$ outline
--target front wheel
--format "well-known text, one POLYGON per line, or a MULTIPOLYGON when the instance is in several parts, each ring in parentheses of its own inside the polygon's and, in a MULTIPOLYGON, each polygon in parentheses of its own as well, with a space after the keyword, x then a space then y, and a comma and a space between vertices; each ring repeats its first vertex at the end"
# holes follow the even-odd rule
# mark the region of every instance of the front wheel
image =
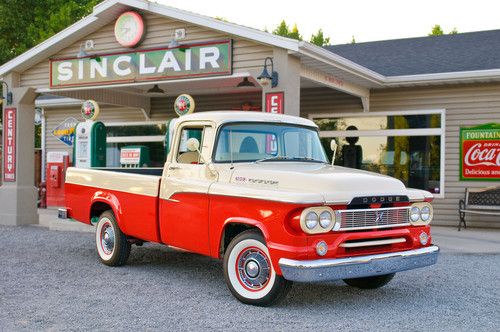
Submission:
POLYGON ((125 264, 130 254, 131 246, 126 237, 121 231, 111 210, 101 213, 96 229, 96 245, 98 254, 102 263, 109 266, 120 266, 125 264))
POLYGON ((374 289, 382 287, 389 283, 395 275, 395 273, 391 273, 393 274, 388 274, 384 275, 369 277, 360 278, 346 279, 343 280, 347 285, 358 288, 363 289, 374 289))
POLYGON ((224 256, 224 275, 227 286, 233 295, 240 301, 244 303, 259 306, 268 306, 273 304, 284 298, 291 288, 292 282, 284 279, 283 277, 276 274, 271 262, 268 249, 261 234, 253 230, 249 230, 240 234, 231 241, 224 256))

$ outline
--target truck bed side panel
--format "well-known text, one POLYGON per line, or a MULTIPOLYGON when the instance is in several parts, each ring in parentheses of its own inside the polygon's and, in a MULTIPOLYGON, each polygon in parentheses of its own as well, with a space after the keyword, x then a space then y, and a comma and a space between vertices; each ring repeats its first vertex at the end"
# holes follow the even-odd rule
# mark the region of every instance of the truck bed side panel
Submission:
POLYGON ((160 242, 158 227, 158 192, 160 177, 118 173, 114 172, 70 168, 67 173, 66 186, 66 201, 72 218, 85 223, 90 223, 91 208, 94 203, 100 202, 108 204, 113 210, 121 229, 126 235, 147 241, 160 242))

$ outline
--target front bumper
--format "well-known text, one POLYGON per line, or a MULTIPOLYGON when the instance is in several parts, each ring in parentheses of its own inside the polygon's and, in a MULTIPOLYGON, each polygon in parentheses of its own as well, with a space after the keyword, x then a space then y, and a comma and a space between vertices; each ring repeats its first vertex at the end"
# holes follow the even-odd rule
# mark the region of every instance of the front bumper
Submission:
POLYGON ((388 274, 432 265, 436 263, 439 251, 439 247, 433 245, 428 247, 412 250, 397 252, 354 257, 335 259, 323 259, 302 261, 282 258, 278 261, 284 278, 288 280, 302 282, 316 282, 355 278, 367 277, 388 274))

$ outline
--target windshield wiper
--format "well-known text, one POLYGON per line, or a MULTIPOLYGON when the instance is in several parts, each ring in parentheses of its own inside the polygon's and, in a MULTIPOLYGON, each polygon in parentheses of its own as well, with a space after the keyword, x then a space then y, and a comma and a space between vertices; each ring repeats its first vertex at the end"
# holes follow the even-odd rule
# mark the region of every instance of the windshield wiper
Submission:
POLYGON ((273 157, 269 157, 257 160, 254 162, 256 163, 268 161, 307 161, 319 163, 325 163, 327 162, 323 161, 308 157, 296 157, 278 156, 271 156, 273 157))

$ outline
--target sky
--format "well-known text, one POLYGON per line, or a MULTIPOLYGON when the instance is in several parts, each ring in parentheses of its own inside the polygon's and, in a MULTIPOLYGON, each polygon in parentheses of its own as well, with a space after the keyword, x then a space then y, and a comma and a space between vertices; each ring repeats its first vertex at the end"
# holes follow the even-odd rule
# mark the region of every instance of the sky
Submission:
POLYGON ((455 28, 460 32, 500 29, 500 1, 490 0, 419 0, 415 1, 395 0, 332 0, 328 1, 312 0, 303 1, 265 0, 155 0, 159 3, 213 17, 221 17, 235 23, 259 29, 272 31, 283 19, 291 26, 296 23, 303 38, 308 41, 311 34, 322 28, 326 36, 330 36, 332 44, 342 44, 351 42, 353 36, 358 43, 360 42, 426 36, 435 24, 440 24, 446 34, 455 28))

